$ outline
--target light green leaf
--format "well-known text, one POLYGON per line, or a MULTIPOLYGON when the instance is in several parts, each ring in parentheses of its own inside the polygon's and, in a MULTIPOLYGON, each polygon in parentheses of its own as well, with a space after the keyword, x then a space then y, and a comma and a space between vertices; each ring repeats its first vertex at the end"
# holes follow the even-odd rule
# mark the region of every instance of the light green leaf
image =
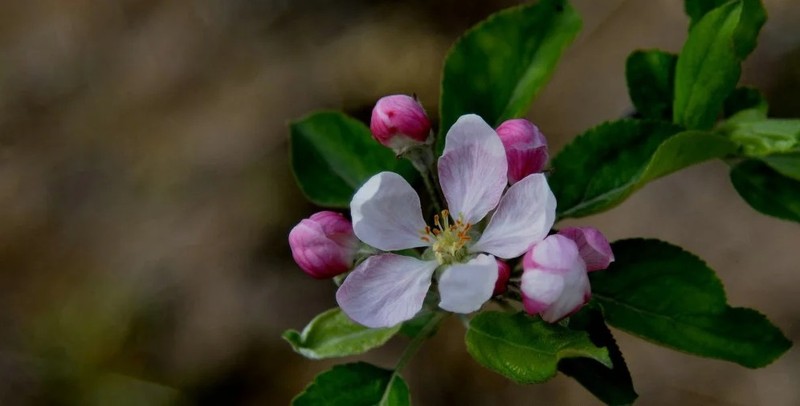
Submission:
POLYGON ((535 97, 550 77, 564 50, 574 39, 581 27, 580 18, 566 0, 543 0, 533 4, 523 5, 498 12, 469 30, 457 41, 449 52, 444 62, 440 106, 440 129, 437 144, 439 152, 443 149, 445 133, 459 116, 469 113, 477 114, 493 127, 506 119, 522 116, 526 113, 535 97))
POLYGON ((599 347, 604 347, 608 349, 613 368, 609 368, 605 365, 589 358, 574 358, 564 359, 559 362, 558 370, 576 380, 599 399, 609 405, 631 405, 638 396, 634 389, 630 374, 621 352, 611 332, 604 322, 601 312, 590 303, 579 312, 569 317, 569 327, 574 330, 586 331, 594 344, 599 347))
POLYGON ((736 190, 748 204, 756 210, 764 214, 791 221, 800 222, 800 180, 785 177, 766 164, 757 160, 747 160, 735 166, 731 172, 731 180, 736 190))
POLYGON ((388 328, 371 329, 358 324, 350 320, 340 308, 335 308, 317 315, 300 333, 294 330, 288 330, 283 334, 283 338, 290 343, 295 351, 310 359, 321 359, 335 357, 340 357, 360 354, 385 343, 399 331, 400 325, 388 328))
POLYGON ((767 17, 759 0, 739 0, 727 3, 706 13, 691 30, 678 59, 675 76, 675 97, 673 107, 673 121, 690 129, 710 129, 722 111, 724 99, 733 91, 740 76, 741 63, 755 47, 758 34, 767 17))
POLYGON ((373 139, 369 129, 362 123, 339 112, 317 112, 290 124, 292 167, 300 188, 313 203, 323 206, 347 208, 355 191, 370 177, 382 171, 390 171, 397 172, 413 182, 416 172, 407 161, 396 158, 393 152, 373 139))
POLYGON ((610 368, 612 364, 606 349, 596 347, 585 332, 572 330, 557 324, 549 324, 538 318, 533 318, 521 312, 514 314, 502 312, 483 312, 471 320, 466 336, 467 350, 478 363, 518 383, 537 383, 546 381, 556 374, 558 361, 565 358, 585 357, 593 359, 610 368))
POLYGON ((680 132, 679 128, 668 123, 645 120, 621 120, 600 125, 579 136, 553 159, 553 174, 548 181, 558 201, 557 210, 559 217, 580 217, 606 210, 620 203, 636 190, 653 180, 691 165, 730 154, 736 151, 736 145, 721 135, 696 131, 680 132))
POLYGON ((787 177, 800 181, 800 151, 796 152, 792 152, 783 154, 775 154, 766 156, 761 158, 766 164, 779 173, 787 177))
POLYGON ((752 117, 745 118, 741 115, 753 110, 746 110, 737 114, 718 129, 743 148, 743 152, 748 156, 759 157, 776 153, 790 152, 800 147, 800 119, 768 119, 752 120, 752 117))
POLYGON ((637 111, 644 117, 649 118, 671 120, 672 112, 674 81, 677 56, 673 54, 658 50, 639 50, 632 53, 628 58, 626 64, 626 77, 629 95, 637 111))
POLYGON ((712 270, 699 258, 675 246, 656 240, 633 239, 614 242, 612 248, 616 259, 608 269, 590 274, 593 297, 601 306, 606 320, 610 325, 659 344, 696 355, 730 361, 752 368, 765 366, 787 351, 791 344, 782 333, 761 314, 751 309, 731 307, 727 305, 723 287, 712 270))
POLYGON ((405 406, 410 405, 408 387, 401 377, 390 371, 362 362, 335 366, 331 369, 318 375, 308 387, 292 401, 292 406, 316 406, 320 405, 333 406, 405 406))

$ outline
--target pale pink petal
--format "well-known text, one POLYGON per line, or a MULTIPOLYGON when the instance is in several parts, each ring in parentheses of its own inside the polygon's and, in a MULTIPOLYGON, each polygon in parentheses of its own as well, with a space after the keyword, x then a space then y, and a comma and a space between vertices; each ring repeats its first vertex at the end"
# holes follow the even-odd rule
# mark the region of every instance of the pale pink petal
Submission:
POLYGON ((542 240, 547 234, 553 225, 555 217, 556 200, 543 174, 532 174, 511 186, 501 200, 497 209, 483 233, 476 243, 470 247, 470 252, 487 252, 501 258, 507 259, 520 256, 535 243, 542 240))
POLYGON ((441 298, 439 305, 443 310, 459 313, 468 313, 476 311, 487 301, 491 298, 498 275, 498 266, 493 256, 481 255, 465 264, 452 265, 444 271, 439 279, 439 290, 441 298))
POLYGON ((591 227, 567 227, 560 230, 558 234, 566 236, 575 242, 578 247, 580 255, 586 264, 588 272, 606 269, 615 258, 608 241, 600 231, 591 227))
POLYGON ((337 302, 344 312, 353 320, 368 327, 375 328, 392 326, 412 318, 422 307, 425 296, 431 284, 432 275, 439 263, 432 261, 424 261, 410 257, 392 254, 384 254, 370 257, 358 266, 347 277, 336 293, 337 302))
POLYGON ((351 213, 354 231, 359 239, 369 245, 385 251, 393 251, 429 245, 420 238, 425 229, 426 225, 423 219, 419 197, 413 188, 398 174, 391 172, 381 172, 368 180, 355 194, 351 202, 351 213))
POLYGON ((561 296, 564 288, 564 280, 563 276, 535 269, 524 270, 521 280, 521 288, 526 309, 529 313, 536 314, 545 310, 561 296))
POLYGON ((507 163, 504 147, 494 130, 477 115, 469 114, 460 117, 448 132, 444 152, 438 162, 438 168, 441 186, 452 216, 457 219, 460 214, 465 222, 474 224, 484 218, 488 212, 496 207, 506 183, 507 163))
POLYGON ((555 322, 573 313, 579 309, 590 299, 591 292, 585 264, 579 254, 576 244, 568 238, 560 235, 551 235, 541 242, 537 243, 526 255, 523 260, 524 271, 521 283, 521 288, 524 298, 527 299, 526 308, 529 312, 539 313, 543 319, 549 322, 555 322))

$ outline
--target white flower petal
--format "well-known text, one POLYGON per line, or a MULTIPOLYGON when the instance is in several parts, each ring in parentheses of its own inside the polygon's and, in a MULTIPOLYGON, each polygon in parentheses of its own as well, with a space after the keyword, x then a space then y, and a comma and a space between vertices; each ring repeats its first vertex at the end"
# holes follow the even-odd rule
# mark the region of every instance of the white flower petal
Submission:
POLYGON ((441 298, 439 305, 443 310, 459 313, 469 313, 477 310, 487 301, 491 298, 498 276, 497 263, 493 257, 486 255, 481 255, 465 264, 455 264, 444 271, 439 279, 439 290, 441 298))
POLYGON ((420 238, 426 226, 422 214, 420 200, 414 189, 398 174, 391 172, 381 172, 368 180, 355 194, 351 202, 351 213, 354 231, 358 238, 369 245, 385 251, 393 251, 429 245, 420 238))
POLYGON ((423 261, 410 257, 392 254, 384 254, 370 257, 358 266, 345 280, 336 293, 337 302, 344 312, 353 320, 365 326, 373 328, 393 326, 412 318, 422 307, 425 296, 430 286, 433 273, 438 265, 437 261, 423 261))
POLYGON ((444 152, 437 163, 441 186, 452 216, 457 219, 460 214, 466 222, 474 224, 484 218, 489 211, 495 208, 507 183, 507 160, 503 145, 497 133, 477 115, 469 114, 460 117, 447 133, 444 152))
POLYGON ((532 174, 511 186, 501 200, 497 209, 483 233, 476 243, 470 247, 470 252, 487 252, 499 257, 507 259, 516 257, 522 254, 535 243, 542 240, 547 234, 553 225, 555 218, 556 200, 543 174, 532 174))

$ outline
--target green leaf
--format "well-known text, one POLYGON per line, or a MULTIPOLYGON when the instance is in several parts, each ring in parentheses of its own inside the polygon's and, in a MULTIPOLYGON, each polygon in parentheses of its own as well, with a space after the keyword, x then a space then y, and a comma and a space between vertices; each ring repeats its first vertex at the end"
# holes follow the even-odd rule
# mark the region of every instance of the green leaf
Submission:
POLYGON ((742 60, 754 49, 759 31, 766 19, 766 14, 759 0, 739 0, 730 2, 705 14, 691 30, 678 59, 675 76, 675 97, 673 107, 673 121, 690 129, 710 129, 722 111, 724 99, 733 91, 740 76, 742 60))
POLYGON ((538 318, 533 318, 521 312, 514 314, 502 312, 483 312, 471 320, 465 339, 468 351, 478 363, 518 383, 541 383, 556 375, 558 361, 565 358, 589 357, 611 368, 611 362, 607 349, 596 347, 585 332, 571 330, 556 324, 549 324, 538 318))
POLYGON ((685 0, 684 3, 685 12, 690 18, 690 28, 707 13, 713 9, 718 7, 728 2, 730 0, 685 0))
POLYGON ((724 133, 733 141, 742 146, 744 153, 749 156, 758 157, 776 153, 790 152, 800 147, 800 119, 766 119, 756 120, 746 119, 741 116, 750 110, 744 110, 719 127, 720 132, 724 133))
POLYGON ((382 171, 391 171, 399 173, 411 181, 415 179, 415 171, 407 161, 396 158, 392 151, 373 140, 369 129, 362 123, 339 112, 317 112, 290 124, 292 167, 300 188, 309 199, 317 205, 344 208, 348 207, 355 190, 371 176, 382 171))
POLYGON ((611 369, 599 362, 586 358, 580 358, 564 359, 560 361, 558 367, 560 371, 576 380, 599 399, 609 405, 631 405, 638 396, 634 389, 630 374, 621 352, 613 336, 604 321, 601 312, 590 304, 586 306, 579 312, 571 316, 569 320, 569 327, 574 330, 587 331, 591 340, 597 347, 607 347, 613 365, 611 369))
POLYGON ((334 308, 320 314, 313 319, 300 333, 294 330, 288 330, 283 334, 283 338, 290 343, 295 351, 304 356, 311 359, 321 359, 335 357, 340 357, 360 354, 385 343, 399 331, 400 325, 388 328, 371 329, 358 324, 350 320, 340 308, 334 308))
POLYGON ((763 157, 760 159, 777 172, 787 177, 800 181, 800 151, 796 152, 781 154, 775 154, 763 157))
POLYGON ((731 180, 736 190, 751 207, 764 214, 787 220, 800 222, 800 180, 785 177, 766 164, 757 160, 747 160, 735 166, 731 172, 731 180))
POLYGON ((646 120, 622 120, 603 124, 578 137, 553 159, 554 170, 549 182, 558 202, 557 212, 560 218, 584 216, 606 210, 620 203, 636 190, 653 180, 696 163, 730 154, 736 151, 736 145, 721 135, 696 131, 680 132, 679 128, 668 123, 646 120))
POLYGON ((469 113, 475 113, 494 126, 506 119, 522 116, 526 113, 535 97, 550 77, 564 50, 573 41, 580 29, 581 23, 579 16, 565 0, 543 0, 537 3, 519 6, 498 12, 465 33, 453 46, 446 57, 443 69, 440 109, 440 129, 437 144, 439 152, 443 149, 445 133, 459 116, 469 113))
POLYGON ((649 118, 671 120, 672 114, 673 94, 677 56, 673 54, 658 50, 639 50, 632 53, 628 58, 626 64, 626 77, 629 94, 636 109, 642 116, 649 118))
POLYGON ((366 363, 360 362, 335 366, 331 369, 318 375, 308 387, 292 401, 292 406, 316 406, 320 405, 335 406, 403 406, 410 405, 408 387, 401 377, 388 370, 377 367, 366 363))
POLYGON ((761 314, 750 309, 727 306, 723 286, 714 273, 702 260, 678 247, 656 240, 632 239, 613 242, 612 247, 616 259, 607 270, 590 274, 593 297, 601 306, 606 320, 610 325, 659 344, 695 355, 731 361, 751 368, 762 367, 770 363, 790 348, 791 342, 761 314))
POLYGON ((741 114, 745 117, 758 120, 762 119, 766 119, 768 111, 768 103, 759 90, 753 88, 741 87, 736 89, 724 100, 723 110, 723 114, 726 118, 741 114))

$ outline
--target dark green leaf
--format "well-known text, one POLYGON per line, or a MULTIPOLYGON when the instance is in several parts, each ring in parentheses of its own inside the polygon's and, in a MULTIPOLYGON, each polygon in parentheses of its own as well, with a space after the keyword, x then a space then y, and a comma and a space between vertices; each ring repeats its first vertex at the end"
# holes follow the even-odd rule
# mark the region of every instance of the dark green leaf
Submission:
POLYGON ((602 401, 609 405, 631 405, 638 396, 634 389, 631 377, 621 352, 611 332, 605 324, 601 312, 592 305, 588 305, 578 313, 570 317, 569 328, 576 330, 587 331, 591 340, 597 347, 607 347, 613 365, 612 369, 596 361, 586 358, 576 358, 564 359, 560 361, 558 367, 561 372, 575 379, 602 401))
POLYGON ((702 260, 678 247, 656 240, 632 239, 614 242, 612 246, 616 259, 607 270, 590 274, 594 299, 601 305, 606 321, 613 326, 659 344, 696 355, 730 361, 752 368, 765 366, 787 351, 791 344, 781 332, 762 315, 752 309, 728 307, 723 287, 714 273, 702 260))
POLYGON ((731 180, 737 191, 749 205, 761 213, 787 220, 800 222, 800 181, 782 175, 763 162, 756 160, 747 160, 737 165, 731 172, 731 180))
POLYGON ((763 161, 773 169, 779 173, 787 177, 800 181, 800 151, 796 152, 781 154, 775 154, 764 157, 760 159, 763 161))
POLYGON ((392 151, 373 140, 369 129, 362 123, 339 112, 318 112, 290 124, 292 167, 300 188, 311 201, 318 205, 344 208, 348 207, 355 190, 371 176, 382 171, 398 172, 413 181, 415 173, 412 167, 407 161, 396 158, 392 151))
POLYGON ((444 144, 444 135, 459 116, 469 113, 475 113, 494 126, 506 119, 522 116, 528 110, 534 98, 550 77, 562 53, 580 31, 581 22, 579 17, 566 0, 543 0, 535 4, 530 4, 504 10, 493 15, 464 34, 454 45, 446 57, 443 72, 440 107, 440 129, 437 144, 440 152, 444 144))
POLYGON ((623 120, 603 124, 578 137, 553 159, 554 172, 549 181, 558 203, 557 211, 560 217, 580 217, 608 209, 620 203, 633 192, 653 180, 683 168, 706 160, 724 156, 735 152, 737 146, 721 135, 697 131, 679 132, 679 128, 668 123, 645 120, 623 120))
POLYGON ((611 368, 611 362, 607 349, 596 347, 585 332, 571 330, 556 324, 549 324, 538 318, 533 318, 521 312, 514 314, 502 312, 483 312, 471 320, 466 336, 467 350, 478 363, 519 383, 537 383, 546 381, 556 374, 558 361, 565 358, 589 357, 611 368))
POLYGON ((283 338, 290 343, 295 351, 311 359, 319 359, 360 354, 374 348, 382 345, 398 332, 400 325, 388 328, 371 329, 358 324, 352 321, 337 307, 320 314, 311 321, 301 333, 294 330, 288 330, 283 334, 283 338))
POLYGON ((758 157, 770 154, 790 152, 800 147, 800 119, 757 119, 745 114, 753 110, 746 110, 735 115, 729 120, 719 127, 720 131, 725 134, 734 142, 741 146, 746 155, 758 157))
POLYGON ((726 3, 731 0, 685 0, 684 3, 685 12, 690 18, 690 28, 707 13, 713 9, 718 7, 726 3))
POLYGON ((673 54, 658 50, 640 50, 632 53, 628 58, 626 64, 626 76, 629 95, 638 112, 644 117, 649 118, 671 120, 672 112, 674 81, 677 56, 673 54))
POLYGON ((673 107, 673 121, 690 129, 710 129, 722 111, 724 99, 734 90, 739 78, 742 60, 755 48, 758 33, 766 18, 766 14, 759 0, 739 0, 727 3, 706 13, 691 30, 678 59, 675 76, 675 97, 673 107))
POLYGON ((331 369, 318 375, 308 387, 292 401, 292 406, 316 406, 320 405, 335 406, 405 406, 410 404, 408 389, 402 378, 398 375, 394 375, 392 371, 383 369, 363 362, 335 366, 331 369))
POLYGON ((723 113, 725 117, 731 117, 741 112, 748 111, 747 116, 757 119, 766 119, 768 111, 768 103, 759 90, 753 88, 743 87, 735 89, 724 101, 723 113))

